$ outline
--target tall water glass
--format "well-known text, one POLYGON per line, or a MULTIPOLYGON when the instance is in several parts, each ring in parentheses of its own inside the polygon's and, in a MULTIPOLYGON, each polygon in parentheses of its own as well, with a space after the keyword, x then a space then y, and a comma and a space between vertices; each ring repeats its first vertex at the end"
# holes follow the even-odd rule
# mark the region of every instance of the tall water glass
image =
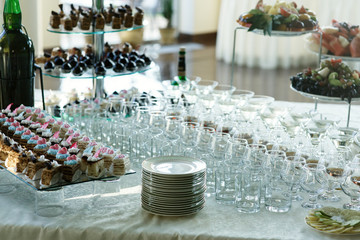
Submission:
POLYGON ((306 162, 305 158, 304 158, 300 156, 289 156, 285 158, 283 170, 282 168, 281 171, 281 178, 289 185, 292 198, 292 201, 299 201, 303 200, 303 199, 299 193, 298 193, 300 189, 300 181, 303 174, 304 169, 303 166, 304 166, 306 162))
POLYGON ((197 122, 182 122, 180 131, 181 143, 183 147, 183 150, 184 156, 189 156, 189 153, 193 151, 193 149, 196 149, 196 138, 197 130, 199 127, 199 123, 197 122))
POLYGON ((350 197, 351 201, 350 203, 344 204, 344 208, 346 209, 350 209, 359 211, 360 209, 360 162, 356 161, 352 161, 354 162, 349 163, 346 165, 344 174, 345 178, 343 182, 341 183, 341 187, 344 193, 350 197))
POLYGON ((215 172, 215 190, 216 190, 215 194, 216 202, 220 204, 231 205, 235 203, 235 196, 236 192, 235 181, 236 172, 233 168, 229 167, 219 167, 215 172))

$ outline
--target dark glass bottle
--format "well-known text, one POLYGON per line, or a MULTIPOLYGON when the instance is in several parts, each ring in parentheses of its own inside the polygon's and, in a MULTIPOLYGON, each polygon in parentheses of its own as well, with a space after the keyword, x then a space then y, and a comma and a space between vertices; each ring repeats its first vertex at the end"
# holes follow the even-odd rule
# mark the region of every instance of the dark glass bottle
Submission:
POLYGON ((0 36, 0 106, 3 110, 9 103, 14 103, 12 108, 15 108, 23 104, 27 106, 34 106, 34 47, 32 41, 22 29, 21 20, 21 12, 19 0, 7 0, 5 1, 3 18, 4 20, 3 30, 0 36))
POLYGON ((186 80, 186 64, 185 57, 186 51, 184 47, 181 47, 179 51, 178 66, 178 74, 176 78, 172 83, 172 85, 178 85, 184 83, 186 80))

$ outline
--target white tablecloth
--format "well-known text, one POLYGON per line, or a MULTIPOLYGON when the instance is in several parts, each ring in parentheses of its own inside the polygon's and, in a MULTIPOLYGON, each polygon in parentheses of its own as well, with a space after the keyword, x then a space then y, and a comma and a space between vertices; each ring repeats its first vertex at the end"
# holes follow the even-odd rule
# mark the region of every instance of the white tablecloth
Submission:
MULTIPOLYGON (((34 214, 34 191, 24 184, 20 183, 16 192, 8 195, 0 195, 0 240, 7 240, 36 239, 40 240, 55 239, 63 240, 76 239, 96 240, 129 239, 209 239, 300 239, 359 239, 359 236, 337 236, 320 233, 309 228, 305 223, 304 218, 307 214, 308 210, 303 209, 298 202, 294 203, 290 213, 271 213, 262 208, 260 212, 255 214, 248 214, 238 213, 234 206, 227 206, 216 204, 214 197, 207 198, 205 208, 195 215, 184 217, 164 217, 152 215, 142 210, 140 204, 141 178, 140 169, 136 168, 137 174, 121 177, 121 188, 119 206, 107 208, 99 208, 91 205, 92 200, 91 195, 92 184, 86 183, 65 187, 65 210, 62 216, 51 218, 40 217, 34 214)), ((319 104, 319 111, 338 113, 342 117, 347 110, 346 105, 319 104)), ((291 106, 300 111, 313 108, 313 104, 301 103, 275 102, 279 105, 291 106)), ((352 126, 358 126, 360 117, 360 106, 353 106, 352 126)), ((342 203, 349 202, 349 198, 340 192, 342 202, 327 205, 342 207, 342 203)), ((9 176, 13 181, 17 182, 13 176, 9 176)))
MULTIPOLYGON (((303 37, 273 37, 265 36, 249 33, 245 30, 237 30, 237 36, 235 62, 240 65, 252 67, 271 68, 286 68, 300 66, 308 66, 313 63, 317 63, 317 59, 316 55, 306 50, 303 37)), ((232 59, 233 40, 235 27, 240 26, 236 21, 242 13, 244 13, 255 7, 258 0, 244 0, 240 1, 232 0, 222 0, 221 5, 217 35, 216 54, 217 59, 230 63, 232 59)), ((360 23, 360 15, 355 13, 354 9, 360 9, 360 1, 356 0, 348 0, 344 1, 332 0, 319 0, 315 1, 309 0, 301 0, 296 2, 299 6, 303 5, 316 13, 320 26, 330 25, 332 19, 349 22, 356 25, 360 23)), ((264 0, 264 3, 271 4, 277 0, 264 0)))

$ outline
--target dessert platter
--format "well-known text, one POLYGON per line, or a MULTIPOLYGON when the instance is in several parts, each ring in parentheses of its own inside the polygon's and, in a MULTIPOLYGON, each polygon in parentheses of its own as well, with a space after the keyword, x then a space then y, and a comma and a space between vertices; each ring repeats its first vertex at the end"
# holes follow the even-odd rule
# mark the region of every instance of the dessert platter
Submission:
POLYGON ((303 6, 299 7, 295 2, 288 3, 288 2, 277 0, 274 5, 264 4, 263 0, 259 0, 255 8, 241 15, 237 21, 242 27, 247 29, 256 33, 263 33, 264 35, 289 36, 296 36, 312 32, 317 31, 318 27, 318 22, 315 13, 303 6))
POLYGON ((360 213, 354 210, 342 209, 331 207, 324 207, 320 209, 315 209, 311 211, 305 219, 307 225, 313 229, 324 233, 336 235, 356 235, 360 234, 360 213))
MULTIPOLYGON (((360 36, 358 36, 360 30, 358 25, 354 25, 346 22, 340 22, 334 19, 333 18, 331 26, 324 26, 318 29, 322 34, 322 53, 323 57, 341 58, 345 61, 360 61, 360 36)), ((311 34, 306 40, 306 45, 308 49, 316 53, 320 46, 319 34, 311 34)))
POLYGON ((105 179, 116 179, 125 174, 134 173, 130 168, 130 162, 128 154, 123 154, 118 150, 106 146, 99 142, 94 141, 66 122, 57 121, 45 112, 37 108, 27 107, 22 105, 11 111, 11 103, 7 108, 2 110, 0 116, 0 166, 5 169, 30 186, 38 190, 48 190, 71 184, 80 183, 86 181, 105 179))
POLYGON ((347 102, 358 101, 360 97, 360 74, 357 70, 353 70, 340 59, 323 60, 319 68, 315 69, 308 68, 294 76, 290 77, 291 84, 291 88, 304 96, 315 99, 331 101, 342 101, 346 100, 347 102))
POLYGON ((147 71, 152 67, 153 63, 152 61, 145 53, 141 54, 132 47, 129 43, 125 42, 121 47, 114 49, 115 48, 107 43, 106 42, 103 48, 103 55, 100 61, 96 62, 92 45, 87 45, 83 50, 75 47, 66 51, 58 47, 51 50, 51 53, 45 53, 44 56, 36 58, 36 62, 42 66, 44 75, 45 75, 57 78, 93 78, 95 74, 96 77, 106 76, 118 76, 132 74, 147 71))
POLYGON ((93 9, 82 6, 75 7, 72 3, 68 12, 64 10, 64 5, 59 3, 59 12, 53 11, 51 13, 48 31, 56 33, 71 34, 99 34, 123 31, 127 31, 139 29, 143 27, 143 21, 144 13, 142 9, 136 6, 136 12, 133 16, 133 10, 130 5, 120 6, 115 8, 112 4, 101 12, 94 11, 93 9))

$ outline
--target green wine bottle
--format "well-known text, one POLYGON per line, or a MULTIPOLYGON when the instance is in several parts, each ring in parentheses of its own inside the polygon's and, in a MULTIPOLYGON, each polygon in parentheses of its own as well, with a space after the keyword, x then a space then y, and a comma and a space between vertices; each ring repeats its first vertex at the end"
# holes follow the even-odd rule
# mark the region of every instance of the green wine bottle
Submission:
POLYGON ((186 82, 186 67, 185 56, 186 52, 185 47, 181 47, 179 51, 178 66, 178 74, 176 78, 172 83, 172 85, 176 85, 182 84, 186 82))
POLYGON ((27 106, 34 106, 34 47, 32 41, 22 29, 21 20, 21 12, 19 0, 5 0, 3 19, 4 19, 3 31, 0 35, 0 108, 3 109, 11 103, 14 103, 12 107, 15 108, 23 104, 27 106))

